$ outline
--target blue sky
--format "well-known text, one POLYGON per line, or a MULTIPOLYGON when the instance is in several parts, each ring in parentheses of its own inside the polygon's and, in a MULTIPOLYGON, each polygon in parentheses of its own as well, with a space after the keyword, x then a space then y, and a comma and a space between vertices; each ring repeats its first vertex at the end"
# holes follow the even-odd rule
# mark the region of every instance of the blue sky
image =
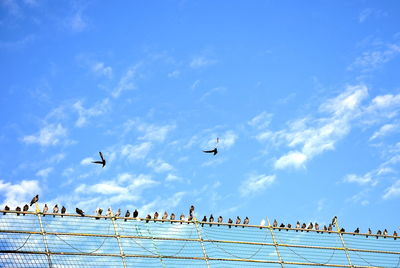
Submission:
POLYGON ((39 192, 42 203, 65 205, 70 213, 77 206, 90 213, 98 206, 133 210, 138 207, 141 217, 156 210, 187 214, 190 205, 195 204, 197 216, 213 214, 231 218, 248 216, 254 225, 266 217, 293 224, 297 221, 327 223, 335 214, 346 229, 387 229, 391 232, 399 227, 400 172, 400 5, 398 1, 235 1, 117 1, 71 1, 57 2, 33 0, 0 0, 0 110, 0 204, 22 205, 39 192), (108 161, 104 169, 89 162, 99 159, 100 150, 108 161), (217 136, 219 153, 214 157, 201 151, 214 148, 217 136))

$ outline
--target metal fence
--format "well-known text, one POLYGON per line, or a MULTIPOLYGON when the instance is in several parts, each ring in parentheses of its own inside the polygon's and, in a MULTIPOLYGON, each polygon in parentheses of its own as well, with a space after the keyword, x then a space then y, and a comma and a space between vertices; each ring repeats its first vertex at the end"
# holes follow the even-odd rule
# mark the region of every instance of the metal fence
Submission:
POLYGON ((206 223, 197 221, 163 220, 152 220, 115 217, 80 216, 73 214, 67 214, 62 217, 58 214, 46 214, 31 212, 18 216, 15 211, 7 211, 6 216, 0 209, 0 267, 152 267, 186 267, 190 266, 207 267, 316 267, 381 267, 400 268, 400 240, 392 236, 382 236, 359 234, 296 229, 265 226, 206 223))

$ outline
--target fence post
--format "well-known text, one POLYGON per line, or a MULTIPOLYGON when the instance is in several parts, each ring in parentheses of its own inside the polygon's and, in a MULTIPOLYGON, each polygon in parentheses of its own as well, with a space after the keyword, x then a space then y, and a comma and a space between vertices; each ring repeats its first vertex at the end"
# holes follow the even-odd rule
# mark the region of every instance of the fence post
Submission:
POLYGON ((125 255, 121 244, 120 237, 117 227, 117 224, 115 223, 115 219, 114 215, 111 215, 111 219, 113 226, 118 245, 119 246, 120 254, 122 261, 123 267, 126 268, 126 264, 125 255))
POLYGON ((208 261, 208 257, 206 253, 205 246, 204 248, 203 240, 201 234, 200 227, 199 229, 197 218, 195 217, 193 217, 193 220, 195 224, 195 226, 199 239, 202 250, 205 260, 206 264, 208 268, 210 267, 210 265, 208 261))
POLYGON ((268 225, 268 229, 270 230, 272 238, 276 251, 276 252, 278 256, 278 258, 282 268, 284 268, 284 262, 282 258, 278 247, 279 245, 276 240, 274 235, 273 228, 270 223, 269 219, 267 216, 268 225))
POLYGON ((336 226, 338 234, 341 240, 344 251, 345 251, 346 257, 350 266, 353 267, 355 267, 352 264, 349 253, 348 252, 348 248, 346 246, 342 233, 340 231, 339 227, 338 220, 336 220, 336 226))
POLYGON ((49 268, 53 268, 49 249, 48 244, 46 233, 44 229, 43 223, 42 222, 41 215, 38 203, 36 201, 35 206, 36 204, 36 209, 35 214, 37 215, 39 222, 41 235, 43 236, 43 240, 44 242, 46 255, 48 260, 49 268))

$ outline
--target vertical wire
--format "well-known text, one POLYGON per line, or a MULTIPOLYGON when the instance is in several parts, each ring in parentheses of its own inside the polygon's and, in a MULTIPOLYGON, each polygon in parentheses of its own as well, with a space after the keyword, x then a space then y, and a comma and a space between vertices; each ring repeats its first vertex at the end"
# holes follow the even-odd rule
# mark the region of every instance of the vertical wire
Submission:
POLYGON ((339 225, 338 223, 338 219, 336 219, 336 227, 337 231, 342 243, 342 245, 344 249, 345 255, 346 253, 346 257, 350 266, 353 267, 354 267, 351 261, 350 256, 348 252, 348 248, 347 248, 344 240, 343 235, 340 231, 339 225))
POLYGON ((123 266, 124 268, 128 267, 126 265, 125 255, 121 244, 120 237, 118 230, 117 225, 115 222, 115 218, 113 214, 112 212, 111 219, 113 226, 115 234, 119 248, 120 254, 122 261, 123 266))
POLYGON ((205 260, 206 264, 208 268, 210 267, 210 265, 208 261, 208 257, 204 246, 203 241, 201 234, 200 228, 199 227, 198 222, 196 217, 193 217, 193 218, 195 225, 196 230, 200 241, 200 243, 205 260))
POLYGON ((46 233, 43 226, 42 222, 41 215, 39 207, 38 202, 35 203, 36 209, 35 214, 37 215, 39 222, 41 234, 42 234, 45 247, 45 249, 46 255, 48 260, 49 268, 53 268, 49 249, 48 244, 46 233))
POLYGON ((278 258, 282 268, 284 268, 284 263, 282 258, 278 247, 279 245, 276 240, 275 237, 273 230, 273 228, 270 223, 269 219, 267 216, 268 225, 268 229, 270 230, 272 238, 276 251, 276 252, 278 256, 278 258))

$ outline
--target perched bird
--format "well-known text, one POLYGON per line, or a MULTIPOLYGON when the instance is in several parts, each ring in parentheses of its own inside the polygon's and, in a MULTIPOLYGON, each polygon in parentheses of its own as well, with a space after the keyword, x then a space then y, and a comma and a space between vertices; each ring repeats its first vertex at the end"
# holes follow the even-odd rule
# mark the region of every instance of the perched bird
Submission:
POLYGON ((260 223, 260 228, 261 230, 263 225, 264 227, 266 222, 265 220, 266 219, 262 219, 260 223))
POLYGON ((193 215, 195 208, 192 204, 189 210, 189 215, 193 216, 193 215))
MULTIPOLYGON (((369 227, 368 232, 368 234, 371 235, 372 233, 372 231, 369 227)), ((366 235, 366 238, 368 238, 368 235, 366 235)))
POLYGON ((213 153, 214 157, 218 152, 218 151, 216 147, 212 150, 203 150, 204 153, 213 153))
MULTIPOLYGON (((101 216, 101 215, 103 211, 101 208, 97 208, 95 211, 95 212, 97 216, 101 216)), ((100 218, 101 217, 96 217, 96 220, 99 220, 100 218)))
POLYGON ((385 229, 383 233, 384 237, 385 239, 388 233, 387 229, 385 229))
POLYGON ((311 221, 308 227, 307 226, 307 232, 310 232, 308 230, 312 230, 313 229, 313 225, 311 221))
POLYGON ((202 227, 204 227, 204 222, 207 222, 207 219, 205 215, 202 220, 202 224, 201 222, 202 227))
MULTIPOLYGON (((212 214, 211 213, 209 220, 210 223, 214 222, 214 218, 212 214)), ((211 228, 212 225, 213 224, 209 224, 211 228)))
POLYGON ((175 214, 173 213, 172 212, 170 216, 171 224, 173 223, 173 220, 175 220, 175 214))
POLYGON ((124 221, 128 221, 127 220, 126 218, 130 217, 130 212, 128 209, 125 214, 125 218, 124 221))
POLYGON ((382 235, 382 233, 379 229, 377 232, 376 238, 378 239, 378 235, 382 235))
MULTIPOLYGON (((59 211, 58 205, 56 204, 53 209, 53 214, 57 214, 59 211)), ((55 217, 55 215, 52 216, 55 217)))
POLYGON ((180 224, 182 224, 182 220, 183 222, 185 219, 185 218, 184 214, 181 214, 180 217, 180 222, 181 220, 180 224))
MULTIPOLYGON (((22 211, 21 210, 21 209, 18 205, 15 210, 18 212, 22 211)), ((17 216, 21 215, 19 214, 21 213, 17 213, 17 216)))
POLYGON ((76 213, 80 215, 81 216, 85 216, 84 213, 84 211, 78 208, 76 208, 76 213))
MULTIPOLYGON (((6 204, 4 208, 5 211, 9 211, 10 209, 6 204)), ((3 212, 3 215, 6 215, 6 212, 3 212)))
POLYGON ((154 222, 156 222, 156 220, 157 220, 159 215, 157 211, 156 213, 155 211, 154 215, 153 219, 154 217, 154 222))
MULTIPOLYGON (((285 224, 283 223, 280 223, 282 224, 278 227, 282 228, 285 228, 285 224)), ((281 231, 281 229, 278 230, 281 231)))
POLYGON ((354 236, 355 234, 359 234, 360 230, 359 232, 359 227, 358 227, 354 230, 353 235, 354 236))
MULTIPOLYGON (((237 216, 236 223, 236 224, 240 224, 241 222, 241 220, 239 216, 237 216)), ((236 225, 235 227, 237 227, 236 225)))
POLYGON ((278 223, 276 219, 274 219, 273 226, 273 227, 277 227, 278 225, 278 223))
POLYGON ((329 232, 333 231, 332 230, 332 224, 329 224, 328 229, 329 232))
POLYGON ((230 217, 228 220, 229 228, 231 228, 232 223, 233 225, 233 221, 230 217))
POLYGON ((301 227, 301 232, 303 232, 303 229, 306 229, 306 224, 304 222, 301 227))
MULTIPOLYGON (((23 208, 24 213, 25 212, 29 210, 29 208, 28 204, 25 204, 23 208)), ((25 215, 25 213, 22 214, 25 215)))
MULTIPOLYGON (((248 225, 249 223, 249 218, 246 216, 244 220, 243 224, 248 225)), ((244 228, 244 226, 241 227, 244 228)))
MULTIPOLYGON (((287 228, 291 229, 292 227, 290 223, 287 225, 287 228)), ((288 231, 288 229, 285 230, 288 231)))
POLYGON ((116 219, 116 217, 120 217, 121 213, 121 209, 119 207, 118 209, 114 216, 116 219))
POLYGON ((344 227, 343 229, 342 227, 340 230, 341 233, 344 233, 345 231, 344 227))
MULTIPOLYGON (((219 222, 217 223, 222 223, 223 221, 223 217, 221 216, 219 216, 217 221, 219 222)), ((220 224, 217 225, 220 226, 220 224)))
POLYGON ((316 222, 314 225, 315 229, 317 232, 318 234, 319 232, 319 224, 316 222))
POLYGON ((193 219, 193 215, 189 215, 187 220, 189 225, 190 221, 194 220, 193 219))
MULTIPOLYGON (((297 220, 296 227, 294 228, 299 229, 300 229, 300 222, 298 221, 297 220)), ((298 230, 295 231, 298 232, 298 230)))
POLYGON ((99 152, 100 156, 102 160, 103 161, 92 161, 92 163, 98 164, 102 164, 103 169, 106 164, 106 161, 103 156, 102 152, 99 152))
POLYGON ((396 231, 395 230, 393 234, 394 240, 396 240, 398 235, 396 231))
POLYGON ((61 214, 62 214, 61 217, 63 217, 63 214, 67 213, 66 212, 66 208, 63 206, 62 205, 61 214))
POLYGON ((165 211, 162 217, 162 221, 163 223, 165 219, 166 220, 168 217, 168 215, 166 211, 165 211))
POLYGON ((332 220, 332 224, 331 222, 332 226, 336 226, 337 222, 337 216, 334 216, 332 220))
POLYGON ((146 223, 148 223, 151 218, 151 215, 149 214, 147 214, 146 219, 146 223))
POLYGON ((44 215, 48 212, 48 208, 47 204, 45 204, 43 210, 43 216, 46 216, 44 215))
POLYGON ((33 197, 31 201, 30 206, 31 206, 39 200, 39 195, 37 195, 33 197))
POLYGON ((323 231, 327 231, 328 230, 326 225, 324 225, 323 230, 323 231))
MULTIPOLYGON (((108 217, 112 217, 112 210, 110 206, 107 210, 106 215, 108 217)), ((107 218, 104 219, 107 220, 107 218)))

